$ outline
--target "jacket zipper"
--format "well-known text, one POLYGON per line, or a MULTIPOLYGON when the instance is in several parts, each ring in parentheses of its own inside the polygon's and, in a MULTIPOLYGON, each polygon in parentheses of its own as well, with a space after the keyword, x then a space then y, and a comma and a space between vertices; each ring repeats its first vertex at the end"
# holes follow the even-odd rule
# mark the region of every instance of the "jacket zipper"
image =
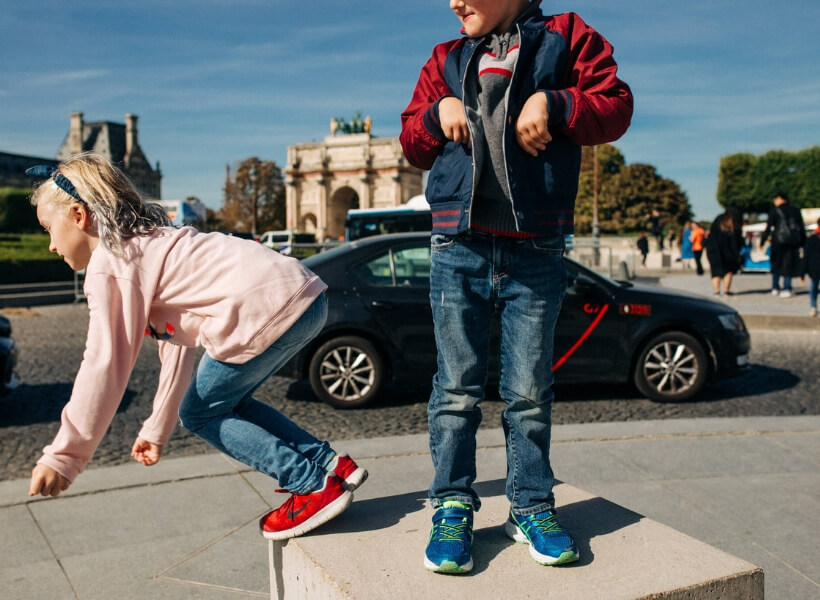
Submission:
MULTIPOLYGON (((471 63, 477 49, 483 42, 484 39, 483 37, 480 42, 475 43, 468 58, 461 78, 462 90, 462 106, 465 113, 465 119, 467 123, 471 145, 474 137, 470 119, 466 118, 466 108, 464 105, 464 99, 466 95, 466 91, 465 84, 471 63)), ((476 175, 475 154, 471 149, 471 165, 472 171, 471 192, 469 205, 467 209, 468 223, 468 229, 471 228, 472 218, 472 207, 474 199, 477 181, 476 175)))
POLYGON ((507 191, 509 195, 515 224, 517 231, 521 231, 510 182, 509 164, 506 146, 506 130, 508 126, 509 110, 509 103, 517 71, 519 61, 522 55, 523 35, 519 24, 515 24, 519 38, 519 46, 518 57, 515 62, 505 98, 504 127, 502 131, 502 151, 504 158, 504 162, 507 191))

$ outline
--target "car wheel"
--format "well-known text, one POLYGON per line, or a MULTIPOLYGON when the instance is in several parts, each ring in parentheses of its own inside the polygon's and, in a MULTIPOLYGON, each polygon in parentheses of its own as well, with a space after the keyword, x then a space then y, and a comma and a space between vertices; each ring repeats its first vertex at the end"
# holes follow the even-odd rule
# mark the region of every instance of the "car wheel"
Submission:
POLYGON ((696 394, 703 386, 706 380, 708 367, 706 354, 701 344, 693 336, 680 332, 668 332, 652 338, 644 347, 640 354, 635 368, 634 381, 639 391, 651 400, 662 402, 670 402, 687 400, 696 394))
POLYGON ((344 336, 329 340, 320 346, 312 356, 309 367, 309 376, 312 389, 320 399, 336 408, 358 408, 368 405, 378 396, 385 381, 385 369, 384 362, 376 347, 368 340, 355 336, 344 336))

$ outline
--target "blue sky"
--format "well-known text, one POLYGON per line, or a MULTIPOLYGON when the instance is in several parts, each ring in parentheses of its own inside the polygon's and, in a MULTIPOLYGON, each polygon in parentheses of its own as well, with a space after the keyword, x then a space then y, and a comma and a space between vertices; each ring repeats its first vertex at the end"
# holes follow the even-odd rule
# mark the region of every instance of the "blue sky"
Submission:
MULTIPOLYGON (((221 206, 225 168, 253 155, 285 165, 287 145, 320 140, 329 134, 330 117, 350 118, 356 111, 373 118, 373 135, 390 138, 400 132, 399 116, 409 100, 417 75, 435 43, 459 36, 459 25, 446 0, 387 2, 347 0, 305 2, 272 0, 143 0, 138 2, 0 0, 0 151, 53 157, 67 134, 70 112, 83 112, 86 120, 123 122, 126 112, 139 115, 139 141, 150 162, 162 164, 164 199, 197 196, 213 209, 221 206)), ((637 102, 632 127, 616 144, 629 163, 649 163, 682 186, 699 219, 712 219, 720 210, 715 198, 719 157, 738 152, 762 153, 772 149, 796 150, 820 143, 820 1, 816 0, 618 0, 543 1, 544 13, 576 11, 613 43, 622 78, 631 86, 637 102)))

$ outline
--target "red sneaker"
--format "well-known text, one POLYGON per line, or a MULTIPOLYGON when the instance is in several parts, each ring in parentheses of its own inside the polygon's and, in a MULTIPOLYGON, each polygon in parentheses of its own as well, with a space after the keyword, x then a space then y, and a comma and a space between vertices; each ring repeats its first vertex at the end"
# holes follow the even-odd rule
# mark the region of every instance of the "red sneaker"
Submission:
POLYGON ((356 489, 367 479, 368 475, 367 470, 359 466, 346 454, 337 454, 327 466, 326 470, 335 474, 343 483, 345 489, 352 491, 356 489))
POLYGON ((305 494, 294 494, 281 506, 263 516, 260 521, 260 531, 263 537, 272 540, 282 540, 298 536, 312 530, 342 513, 349 506, 353 499, 353 495, 343 487, 342 481, 332 473, 325 475, 323 487, 317 491, 305 494))

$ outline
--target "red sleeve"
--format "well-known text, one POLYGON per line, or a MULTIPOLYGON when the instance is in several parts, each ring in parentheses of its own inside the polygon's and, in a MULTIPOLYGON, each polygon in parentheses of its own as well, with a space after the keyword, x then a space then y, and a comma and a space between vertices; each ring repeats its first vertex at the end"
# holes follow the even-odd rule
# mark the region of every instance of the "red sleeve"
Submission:
POLYGON ((400 136, 400 141, 406 158, 414 166, 421 169, 430 169, 447 141, 441 130, 438 113, 438 103, 445 97, 451 96, 452 92, 445 81, 443 73, 444 64, 447 54, 463 40, 455 40, 435 46, 431 57, 423 66, 410 103, 401 115, 402 130, 400 136))
POLYGON ((571 95, 571 105, 566 116, 565 133, 573 143, 580 145, 596 145, 614 141, 625 133, 630 123, 633 111, 633 97, 628 85, 617 78, 617 65, 613 57, 613 47, 606 39, 589 26, 575 12, 552 16, 546 24, 549 29, 563 35, 569 44, 569 64, 567 92, 571 95))

